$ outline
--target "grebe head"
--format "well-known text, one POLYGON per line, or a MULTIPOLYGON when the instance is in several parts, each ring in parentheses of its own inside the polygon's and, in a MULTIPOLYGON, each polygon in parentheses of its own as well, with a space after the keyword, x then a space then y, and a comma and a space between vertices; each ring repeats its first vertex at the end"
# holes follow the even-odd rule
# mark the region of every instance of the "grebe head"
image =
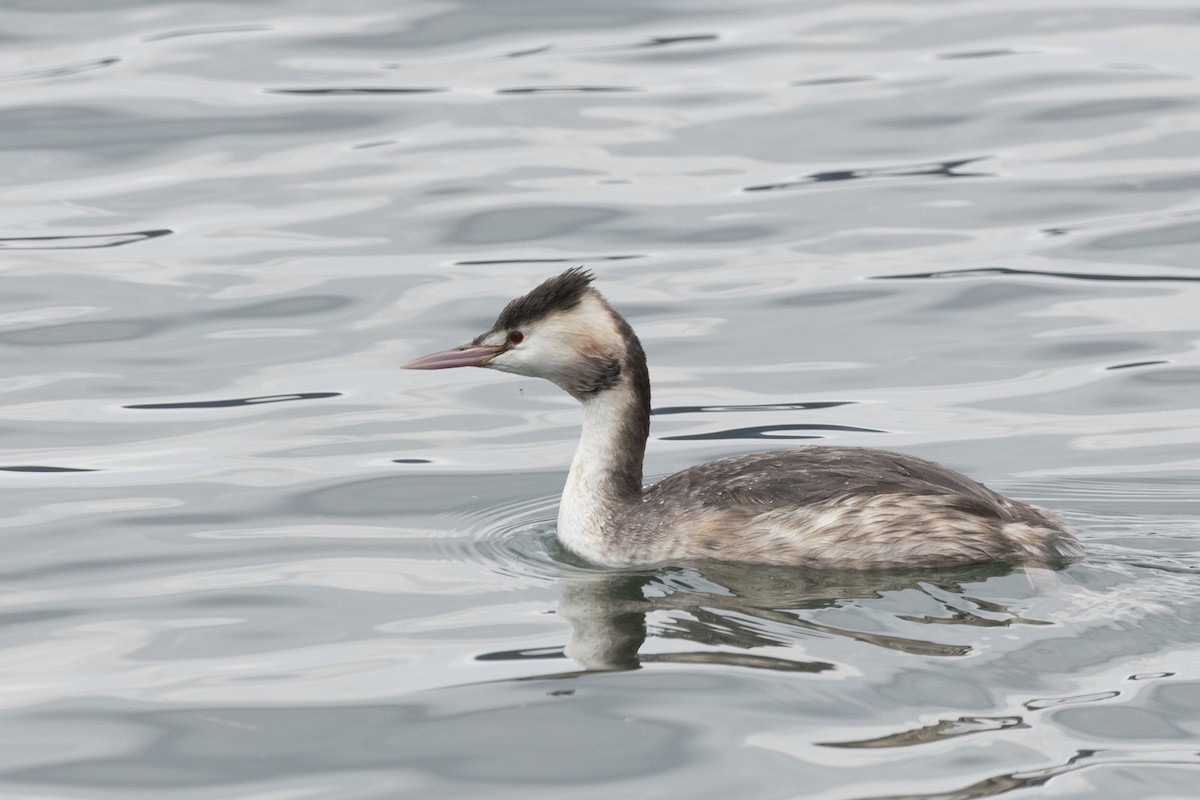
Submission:
POLYGON ((628 325, 591 286, 592 274, 581 268, 572 268, 546 281, 527 294, 510 302, 501 312, 492 328, 461 347, 420 357, 404 365, 405 369, 439 369, 466 366, 485 367, 526 376, 550 380, 581 401, 616 385, 620 381, 633 348, 644 361, 640 346, 628 325))

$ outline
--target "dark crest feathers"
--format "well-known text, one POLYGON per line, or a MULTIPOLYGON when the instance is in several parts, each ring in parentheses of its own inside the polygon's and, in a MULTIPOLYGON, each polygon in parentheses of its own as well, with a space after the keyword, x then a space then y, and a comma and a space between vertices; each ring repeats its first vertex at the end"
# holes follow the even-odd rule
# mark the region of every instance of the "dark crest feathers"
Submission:
POLYGON ((573 267, 546 281, 525 295, 511 301, 501 312, 496 322, 495 329, 510 330, 542 318, 555 311, 565 311, 577 306, 583 295, 590 287, 593 276, 591 272, 582 267, 573 267))

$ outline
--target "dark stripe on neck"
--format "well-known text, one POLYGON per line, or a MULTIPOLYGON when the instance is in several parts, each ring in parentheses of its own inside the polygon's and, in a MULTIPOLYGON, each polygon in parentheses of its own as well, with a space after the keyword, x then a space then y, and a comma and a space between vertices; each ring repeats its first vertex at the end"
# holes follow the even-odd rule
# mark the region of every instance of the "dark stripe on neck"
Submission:
POLYGON ((576 392, 585 397, 592 396, 599 392, 612 388, 617 385, 623 372, 621 360, 614 356, 605 356, 596 359, 589 364, 589 369, 581 378, 577 385, 576 392))
POLYGON ((649 374, 645 353, 631 326, 605 302, 613 317, 625 345, 625 353, 620 365, 619 378, 615 387, 603 391, 619 391, 619 387, 627 391, 629 405, 622 409, 623 414, 619 424, 612 473, 615 489, 627 498, 641 498, 642 490, 644 454, 649 433, 651 404, 649 374))

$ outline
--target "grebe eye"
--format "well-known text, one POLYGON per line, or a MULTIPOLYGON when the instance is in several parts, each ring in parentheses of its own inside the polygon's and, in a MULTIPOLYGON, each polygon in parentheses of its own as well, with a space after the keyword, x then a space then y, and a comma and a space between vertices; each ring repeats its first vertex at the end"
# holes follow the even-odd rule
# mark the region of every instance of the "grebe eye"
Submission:
POLYGON ((507 340, 510 345, 518 345, 524 340, 524 334, 518 330, 513 330, 508 333, 507 340))

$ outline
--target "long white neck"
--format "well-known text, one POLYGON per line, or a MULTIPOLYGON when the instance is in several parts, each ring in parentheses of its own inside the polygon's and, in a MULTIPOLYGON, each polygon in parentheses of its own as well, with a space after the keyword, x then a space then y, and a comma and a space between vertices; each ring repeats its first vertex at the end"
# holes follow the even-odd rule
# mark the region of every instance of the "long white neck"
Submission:
POLYGON ((614 518, 622 507, 641 502, 642 465, 648 427, 648 395, 637 391, 630 381, 624 380, 612 387, 583 400, 583 423, 581 437, 569 471, 558 514, 558 537, 568 548, 587 559, 601 563, 620 562, 614 539, 620 533, 614 529, 614 518))

